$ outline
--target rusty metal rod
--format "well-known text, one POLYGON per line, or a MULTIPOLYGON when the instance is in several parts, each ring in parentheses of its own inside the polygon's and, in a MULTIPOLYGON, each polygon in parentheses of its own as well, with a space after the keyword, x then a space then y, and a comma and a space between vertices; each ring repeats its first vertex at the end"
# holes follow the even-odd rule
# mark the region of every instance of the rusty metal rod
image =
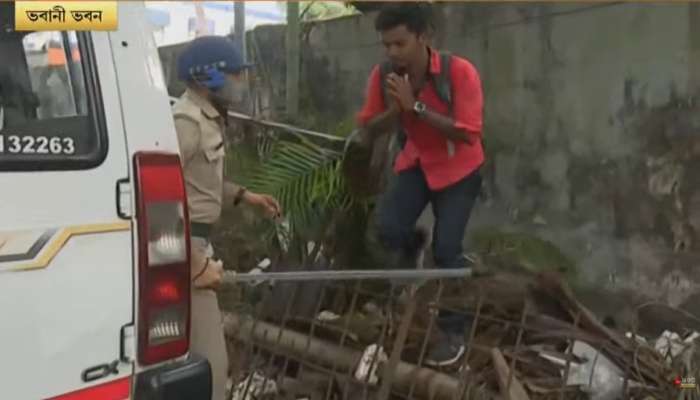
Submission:
MULTIPOLYGON (((390 397, 394 376, 393 371, 400 361, 404 346, 408 336, 408 332, 415 312, 416 306, 415 286, 411 286, 409 296, 408 303, 405 308, 401 319, 399 328, 392 347, 392 352, 386 365, 385 363, 382 373, 382 382, 376 400, 386 400, 390 397)), ((409 393, 412 389, 409 387, 409 393)), ((412 386, 413 382, 412 383, 408 386, 412 386)))

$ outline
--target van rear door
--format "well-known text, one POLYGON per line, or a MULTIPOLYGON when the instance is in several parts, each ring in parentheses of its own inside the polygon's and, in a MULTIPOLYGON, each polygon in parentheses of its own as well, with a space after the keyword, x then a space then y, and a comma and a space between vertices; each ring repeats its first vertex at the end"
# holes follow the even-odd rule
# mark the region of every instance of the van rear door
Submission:
POLYGON ((80 398, 128 399, 133 364, 121 362, 121 330, 133 322, 133 265, 131 221, 119 217, 116 190, 117 181, 129 177, 129 168, 118 93, 108 34, 100 32, 15 32, 11 29, 14 11, 12 3, 0 3, 0 131, 0 314, 3 318, 0 334, 0 397, 15 400, 33 400, 51 398, 82 390, 80 398))

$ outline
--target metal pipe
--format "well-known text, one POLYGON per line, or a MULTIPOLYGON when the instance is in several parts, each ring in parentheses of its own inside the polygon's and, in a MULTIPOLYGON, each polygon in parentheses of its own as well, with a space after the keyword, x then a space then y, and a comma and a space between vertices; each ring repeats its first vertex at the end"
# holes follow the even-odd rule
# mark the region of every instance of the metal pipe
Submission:
POLYGON ((380 279, 387 280, 424 280, 464 278, 471 276, 472 272, 471 268, 454 269, 392 270, 383 269, 371 270, 345 270, 311 271, 274 272, 253 274, 249 273, 238 273, 231 271, 226 271, 224 275, 224 284, 247 283, 258 283, 266 281, 279 281, 283 282, 300 281, 335 281, 368 280, 380 279))
POLYGON ((232 111, 228 111, 228 116, 234 119, 270 128, 274 128, 284 130, 292 133, 296 133, 319 138, 336 142, 345 142, 345 138, 328 134, 310 130, 302 128, 289 124, 270 121, 254 118, 249 115, 232 111))

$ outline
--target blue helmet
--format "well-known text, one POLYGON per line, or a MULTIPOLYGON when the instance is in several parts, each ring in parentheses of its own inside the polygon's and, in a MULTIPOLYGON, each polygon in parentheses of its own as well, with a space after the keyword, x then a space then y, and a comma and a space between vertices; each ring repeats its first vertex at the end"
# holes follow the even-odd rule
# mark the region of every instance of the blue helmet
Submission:
POLYGON ((245 63, 240 53, 232 41, 222 36, 205 36, 194 39, 183 51, 178 58, 177 69, 179 79, 186 81, 196 81, 208 88, 216 90, 224 86, 225 80, 225 73, 237 73, 253 66, 245 63))

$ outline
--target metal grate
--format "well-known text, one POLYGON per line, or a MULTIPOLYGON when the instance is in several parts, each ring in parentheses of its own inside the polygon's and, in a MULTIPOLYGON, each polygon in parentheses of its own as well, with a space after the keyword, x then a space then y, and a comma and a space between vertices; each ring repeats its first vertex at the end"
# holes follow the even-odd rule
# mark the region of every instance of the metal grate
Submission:
POLYGON ((371 399, 580 399, 597 398, 589 393, 616 392, 610 399, 677 399, 678 391, 665 376, 673 374, 653 350, 599 326, 588 311, 569 296, 566 285, 555 277, 486 275, 469 277, 469 270, 364 271, 321 271, 227 275, 226 282, 241 285, 241 299, 225 317, 226 332, 231 344, 232 370, 232 390, 229 398, 239 400, 270 398, 322 400, 371 399), (468 321, 460 337, 465 349, 459 361, 445 367, 430 367, 426 359, 431 348, 447 340, 450 335, 442 327, 446 318, 468 321))

